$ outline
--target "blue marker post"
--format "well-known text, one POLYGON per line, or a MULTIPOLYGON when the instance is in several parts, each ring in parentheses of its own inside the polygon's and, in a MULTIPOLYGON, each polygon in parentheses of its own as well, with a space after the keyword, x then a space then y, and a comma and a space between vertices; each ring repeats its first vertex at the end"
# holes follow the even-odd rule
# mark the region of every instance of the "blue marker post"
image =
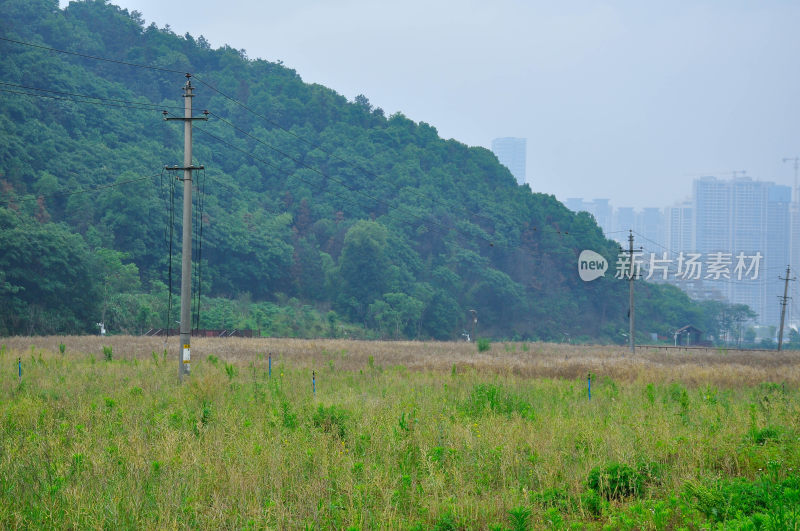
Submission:
POLYGON ((271 364, 272 366, 271 359, 271 353, 269 353, 268 364, 268 373, 270 379, 271 377, 271 364))
POLYGON ((315 388, 315 371, 312 371, 312 392, 314 395, 316 391, 315 388))
POLYGON ((19 382, 21 385, 22 374, 21 357, 18 357, 18 374, 19 382))
POLYGON ((591 373, 589 373, 587 378, 588 386, 588 400, 591 400, 591 373))

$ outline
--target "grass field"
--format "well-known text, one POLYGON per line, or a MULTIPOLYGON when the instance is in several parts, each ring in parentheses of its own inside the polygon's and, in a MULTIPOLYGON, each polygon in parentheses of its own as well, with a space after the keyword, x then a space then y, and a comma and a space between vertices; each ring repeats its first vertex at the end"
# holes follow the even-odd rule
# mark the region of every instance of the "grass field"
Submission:
POLYGON ((191 377, 177 386, 177 338, 171 338, 167 356, 163 339, 134 337, 0 338, 0 528, 23 528, 528 529, 549 528, 670 529, 674 528, 793 529, 800 528, 800 360, 796 353, 702 351, 638 352, 634 357, 622 349, 529 343, 494 343, 486 353, 467 343, 363 342, 334 340, 200 339, 193 341, 191 377), (587 397, 587 374, 592 373, 592 400, 587 397), (17 358, 22 358, 22 382, 17 374, 17 358))

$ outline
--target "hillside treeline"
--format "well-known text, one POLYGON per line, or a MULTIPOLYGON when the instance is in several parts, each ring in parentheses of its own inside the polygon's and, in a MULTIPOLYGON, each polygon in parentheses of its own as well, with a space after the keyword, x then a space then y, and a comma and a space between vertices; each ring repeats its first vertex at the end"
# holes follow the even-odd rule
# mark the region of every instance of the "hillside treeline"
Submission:
MULTIPOLYGON (((199 326, 205 328, 253 328, 275 336, 353 335, 363 337, 455 339, 471 328, 471 310, 477 310, 479 336, 552 340, 624 341, 628 308, 627 284, 610 275, 587 284, 576 275, 577 255, 585 248, 602 253, 613 267, 619 250, 587 213, 573 214, 553 197, 520 186, 490 151, 441 138, 434 127, 398 113, 388 116, 362 95, 352 101, 323 86, 303 82, 296 72, 279 62, 248 58, 245 51, 226 46, 212 50, 206 39, 144 24, 142 17, 100 0, 73 2, 61 11, 56 0, 2 0, 0 64, 0 334, 91 333, 102 320, 112 332, 138 333, 176 321, 179 281, 181 184, 163 166, 182 164, 183 126, 161 116, 182 116, 184 72, 193 72, 195 114, 209 110, 209 121, 195 123, 194 163, 207 169, 195 173, 195 293, 201 292, 199 326)), ((694 303, 674 287, 637 283, 638 330, 666 335, 689 323, 718 335, 743 308, 694 303)))

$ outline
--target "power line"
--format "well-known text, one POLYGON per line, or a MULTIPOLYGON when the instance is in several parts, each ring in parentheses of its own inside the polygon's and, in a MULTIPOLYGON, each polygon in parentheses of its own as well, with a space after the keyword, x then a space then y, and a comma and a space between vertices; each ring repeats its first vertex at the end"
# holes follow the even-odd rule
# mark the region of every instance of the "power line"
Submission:
POLYGON ((0 36, 0 40, 21 45, 53 52, 69 55, 100 61, 140 68, 172 73, 185 74, 186 70, 178 70, 135 63, 113 59, 70 51, 55 48, 47 46, 0 36))
MULTIPOLYGON (((111 98, 107 98, 77 93, 68 92, 23 85, 0 81, 0 85, 13 87, 21 89, 31 90, 66 96, 110 102, 119 103, 143 107, 150 107, 155 110, 160 110, 167 108, 179 109, 182 107, 176 106, 166 106, 145 102, 141 102, 111 98)), ((39 96, 46 97, 45 95, 8 91, 8 92, 34 96, 39 96)), ((71 100, 86 103, 97 103, 87 101, 71 100)))
POLYGON ((50 199, 56 197, 68 196, 85 193, 90 193, 145 180, 156 177, 160 174, 155 174, 128 180, 112 183, 105 185, 100 185, 92 188, 70 191, 57 192, 52 194, 40 195, 30 198, 26 198, 15 200, 10 200, 0 206, 7 207, 12 204, 27 202, 32 201, 37 201, 41 199, 50 199))
POLYGON ((126 104, 120 104, 110 103, 103 101, 91 101, 47 94, 41 94, 17 91, 0 88, 0 92, 17 95, 41 98, 79 103, 91 104, 101 106, 133 109, 142 110, 162 110, 163 106, 133 102, 126 102, 126 104))

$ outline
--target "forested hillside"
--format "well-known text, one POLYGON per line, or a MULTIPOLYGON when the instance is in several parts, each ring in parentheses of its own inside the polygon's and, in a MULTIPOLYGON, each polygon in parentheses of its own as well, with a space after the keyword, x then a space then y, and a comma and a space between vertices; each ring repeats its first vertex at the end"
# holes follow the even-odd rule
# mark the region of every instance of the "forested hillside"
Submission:
MULTIPOLYGON (((612 278, 618 250, 587 213, 573 214, 553 197, 520 187, 490 151, 439 138, 435 128, 397 114, 387 116, 361 95, 352 101, 323 86, 304 83, 297 73, 280 63, 249 59, 244 52, 227 46, 213 50, 202 36, 176 35, 167 27, 145 26, 140 16, 99 0, 74 2, 61 11, 56 0, 1 0, 0 5, 0 195, 0 334, 93 332, 100 320, 113 332, 138 333, 176 321, 178 310, 167 316, 169 284, 176 294, 179 283, 181 186, 163 166, 182 164, 183 123, 163 121, 162 112, 182 117, 184 73, 194 74, 196 116, 208 109, 209 121, 195 123, 193 163, 207 169, 196 173, 196 241, 195 292, 201 291, 200 328, 258 328, 265 334, 300 336, 352 334, 363 337, 456 339, 469 327, 470 310, 478 311, 478 335, 557 340, 567 337, 624 342, 628 308, 627 283, 612 278), (585 248, 602 253, 611 265, 610 275, 588 284, 576 274, 577 256, 585 248)), ((675 288, 638 283, 639 330, 666 335, 689 322, 713 333, 725 325, 720 307, 696 305, 675 288)))

